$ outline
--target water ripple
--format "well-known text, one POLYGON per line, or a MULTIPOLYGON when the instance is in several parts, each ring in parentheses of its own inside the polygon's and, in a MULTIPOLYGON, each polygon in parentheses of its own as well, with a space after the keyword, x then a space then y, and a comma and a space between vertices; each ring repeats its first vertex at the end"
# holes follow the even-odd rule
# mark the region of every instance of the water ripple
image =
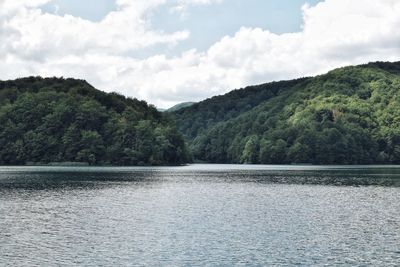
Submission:
POLYGON ((235 166, 228 170, 226 166, 219 167, 195 166, 180 168, 77 168, 0 168, 0 266, 234 266, 397 266, 400 261, 400 202, 399 171, 395 167, 381 168, 289 168, 285 172, 282 168, 240 167, 235 166))

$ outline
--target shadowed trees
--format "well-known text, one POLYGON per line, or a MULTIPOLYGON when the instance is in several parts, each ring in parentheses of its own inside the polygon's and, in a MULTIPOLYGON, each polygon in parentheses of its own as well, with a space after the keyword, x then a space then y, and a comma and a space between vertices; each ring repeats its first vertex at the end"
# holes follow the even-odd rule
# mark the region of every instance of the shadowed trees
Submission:
POLYGON ((114 93, 109 94, 96 90, 84 81, 52 78, 46 79, 32 77, 13 81, 0 82, 0 164, 14 164, 64 162, 85 162, 91 164, 135 165, 154 165, 179 164, 187 162, 189 158, 185 144, 181 135, 177 131, 173 122, 143 101, 127 98, 114 93))

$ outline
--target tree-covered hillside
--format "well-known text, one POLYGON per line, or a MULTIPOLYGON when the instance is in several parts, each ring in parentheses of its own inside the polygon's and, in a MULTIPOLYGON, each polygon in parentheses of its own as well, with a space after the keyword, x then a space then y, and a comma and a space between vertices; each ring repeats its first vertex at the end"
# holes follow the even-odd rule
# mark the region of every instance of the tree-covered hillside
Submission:
POLYGON ((193 104, 189 107, 180 109, 174 112, 173 113, 179 128, 184 135, 190 140, 205 132, 216 124, 234 118, 243 113, 250 110, 256 106, 277 95, 281 92, 308 80, 307 78, 297 79, 298 80, 276 82, 255 86, 251 86, 244 89, 234 90, 222 96, 216 96, 198 103, 193 104))
POLYGON ((180 164, 188 161, 188 154, 182 137, 172 122, 151 106, 145 102, 125 97, 115 93, 108 94, 97 90, 83 80, 31 77, 10 81, 0 82, 0 164, 15 164, 65 162, 85 162, 91 164, 137 165, 151 165, 180 164))
POLYGON ((340 68, 320 76, 290 81, 271 83, 234 91, 223 96, 215 97, 178 111, 174 113, 179 128, 185 135, 195 159, 209 162, 230 163, 294 163, 341 164, 400 163, 400 63, 390 63, 378 62, 359 66, 340 68))
POLYGON ((184 108, 192 106, 192 105, 196 103, 194 102, 182 102, 184 103, 180 103, 164 111, 167 112, 174 112, 184 108))

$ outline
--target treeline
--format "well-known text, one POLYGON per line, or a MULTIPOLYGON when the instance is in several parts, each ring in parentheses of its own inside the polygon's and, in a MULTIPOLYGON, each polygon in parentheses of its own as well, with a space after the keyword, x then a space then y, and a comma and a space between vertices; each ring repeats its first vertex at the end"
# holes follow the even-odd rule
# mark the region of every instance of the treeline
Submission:
POLYGON ((215 97, 174 113, 179 128, 188 140, 190 149, 195 159, 208 162, 225 163, 259 163, 268 164, 297 163, 330 164, 345 164, 400 163, 400 63, 389 63, 379 62, 360 66, 341 68, 317 77, 284 82, 273 83, 237 90, 223 96, 215 97))
POLYGON ((187 162, 190 158, 181 134, 176 130, 174 123, 144 101, 125 97, 115 93, 108 94, 97 90, 83 80, 31 77, 10 81, 0 82, 0 165, 18 165, 32 163, 77 162, 86 162, 90 164, 135 165, 158 165, 181 164, 187 162))

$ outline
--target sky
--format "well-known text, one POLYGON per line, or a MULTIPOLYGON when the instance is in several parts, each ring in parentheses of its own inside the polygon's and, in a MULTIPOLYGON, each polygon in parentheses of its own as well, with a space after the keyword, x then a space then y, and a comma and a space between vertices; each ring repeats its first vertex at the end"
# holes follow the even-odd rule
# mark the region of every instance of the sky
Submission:
POLYGON ((84 79, 100 90, 118 92, 130 97, 142 99, 161 108, 166 108, 178 103, 188 101, 197 101, 241 87, 273 81, 321 74, 337 67, 374 61, 400 61, 400 1, 394 0, 192 0, 0 0, 0 61, 0 79, 4 80, 27 76, 66 77, 84 79))

